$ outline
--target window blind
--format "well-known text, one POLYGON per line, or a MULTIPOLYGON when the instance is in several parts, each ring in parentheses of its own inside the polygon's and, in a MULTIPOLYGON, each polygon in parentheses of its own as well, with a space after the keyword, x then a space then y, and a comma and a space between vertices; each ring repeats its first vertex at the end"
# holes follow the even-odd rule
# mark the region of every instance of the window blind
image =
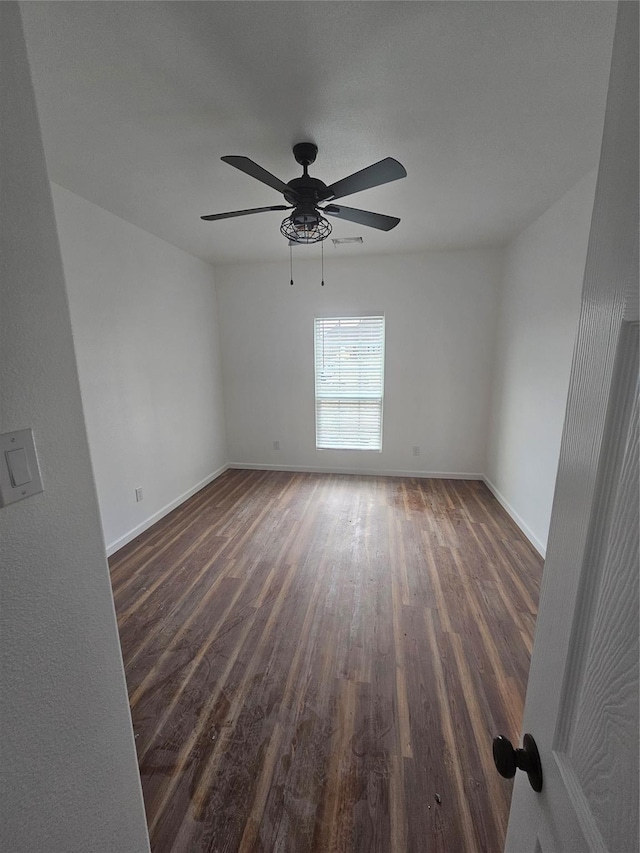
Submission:
POLYGON ((315 389, 316 411, 316 447, 322 449, 357 449, 382 450, 382 419, 384 360, 384 316, 365 317, 315 318, 315 389))

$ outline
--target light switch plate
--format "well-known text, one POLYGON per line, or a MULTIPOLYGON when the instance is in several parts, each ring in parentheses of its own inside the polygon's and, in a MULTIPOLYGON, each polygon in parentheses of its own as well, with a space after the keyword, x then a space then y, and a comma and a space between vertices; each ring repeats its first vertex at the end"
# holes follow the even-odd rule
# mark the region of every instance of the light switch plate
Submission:
POLYGON ((0 508, 41 492, 43 488, 32 430, 26 429, 0 435, 0 508))

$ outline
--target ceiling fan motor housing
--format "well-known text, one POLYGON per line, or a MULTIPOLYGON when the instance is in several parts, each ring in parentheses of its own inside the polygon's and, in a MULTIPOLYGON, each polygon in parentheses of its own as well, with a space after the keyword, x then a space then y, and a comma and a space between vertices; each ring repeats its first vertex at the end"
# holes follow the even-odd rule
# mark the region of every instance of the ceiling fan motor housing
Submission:
POLYGON ((290 193, 285 192, 284 194, 287 201, 295 206, 300 205, 309 205, 314 206, 323 201, 328 200, 331 196, 325 183, 306 174, 300 177, 292 179, 287 185, 291 191, 290 193))

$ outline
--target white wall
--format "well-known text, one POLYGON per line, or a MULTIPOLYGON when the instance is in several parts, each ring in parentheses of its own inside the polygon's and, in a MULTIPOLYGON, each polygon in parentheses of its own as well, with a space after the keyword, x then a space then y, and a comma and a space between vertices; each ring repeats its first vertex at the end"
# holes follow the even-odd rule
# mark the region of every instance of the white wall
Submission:
POLYGON ((507 248, 500 297, 500 313, 496 349, 487 478, 489 485, 541 553, 545 553, 557 469, 573 349, 579 311, 596 177, 595 171, 585 177, 513 241, 507 248))
POLYGON ((241 265, 216 268, 229 456, 231 464, 355 471, 480 475, 485 471, 490 384, 496 305, 496 286, 500 273, 501 251, 483 250, 333 259, 328 246, 325 252, 325 287, 321 287, 319 249, 305 246, 294 249, 294 287, 289 286, 288 252, 284 244, 282 264, 241 265), (313 338, 313 316, 356 315, 382 311, 386 318, 386 356, 383 452, 319 450, 315 449, 313 338), (421 446, 421 456, 412 456, 413 445, 421 446), (275 440, 280 441, 281 450, 272 450, 275 440))
POLYGON ((221 471, 227 462, 222 397, 216 309, 212 267, 66 190, 53 185, 53 197, 67 285, 82 394, 105 539, 110 554, 221 471), (135 488, 143 487, 143 502, 135 501, 135 488))
POLYGON ((0 510, 2 569, 0 575, 2 620, 0 714, 2 731, 0 849, 9 853, 143 853, 149 848, 124 676, 82 410, 66 292, 42 144, 17 4, 0 2, 0 102, 2 193, 0 236, 4 270, 0 279, 0 396, 1 432, 33 427, 45 492, 0 510))

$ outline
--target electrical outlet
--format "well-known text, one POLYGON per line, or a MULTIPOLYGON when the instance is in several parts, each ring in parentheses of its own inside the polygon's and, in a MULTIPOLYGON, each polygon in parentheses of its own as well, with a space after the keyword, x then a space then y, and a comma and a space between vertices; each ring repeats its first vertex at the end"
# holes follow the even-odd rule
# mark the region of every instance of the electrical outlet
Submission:
POLYGON ((143 489, 141 488, 136 488, 135 490, 136 502, 139 502, 143 500, 143 489))
POLYGON ((280 450, 280 442, 279 440, 275 440, 274 442, 273 440, 273 449, 277 451, 278 450, 280 450))
POLYGON ((420 446, 416 446, 418 445, 414 446, 413 445, 412 453, 413 451, 413 456, 419 456, 420 454, 420 446))

